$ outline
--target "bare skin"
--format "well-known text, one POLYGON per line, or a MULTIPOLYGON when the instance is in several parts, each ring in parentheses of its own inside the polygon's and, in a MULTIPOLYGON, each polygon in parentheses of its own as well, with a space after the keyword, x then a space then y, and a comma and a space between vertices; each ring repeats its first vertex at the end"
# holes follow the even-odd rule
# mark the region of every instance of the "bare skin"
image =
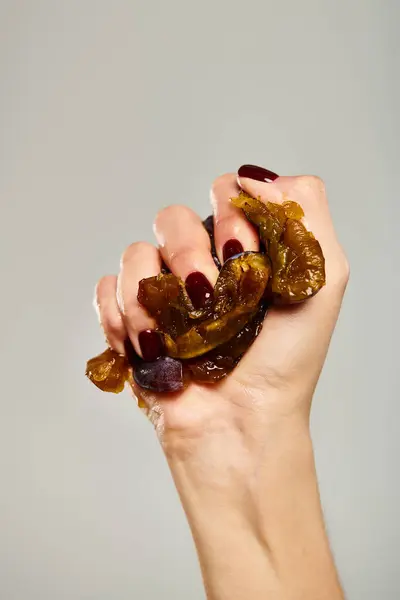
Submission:
MULTIPOLYGON (((305 599, 310 600, 340 600, 343 595, 325 531, 317 484, 309 426, 311 402, 336 322, 349 275, 348 263, 335 234, 322 181, 314 177, 280 177, 270 184, 227 174, 217 179, 212 188, 211 199, 214 212, 216 247, 222 263, 224 243, 233 238, 239 240, 245 250, 258 250, 258 235, 240 212, 228 200, 238 194, 238 185, 252 196, 275 202, 291 199, 303 206, 307 226, 320 242, 325 256, 327 284, 315 297, 301 305, 272 310, 266 318, 262 332, 233 373, 220 384, 212 386, 191 385, 180 395, 157 395, 137 389, 132 390, 146 405, 145 411, 155 428, 166 456, 192 531, 202 570, 207 596, 211 600, 305 599)), ((174 273, 184 279, 195 270, 203 273, 213 286, 218 274, 210 253, 209 240, 198 216, 186 206, 169 206, 156 216, 154 229, 159 248, 146 243, 134 243, 123 254, 119 276, 103 277, 96 289, 96 307, 109 344, 122 353, 124 339, 128 336, 140 354, 139 331, 153 328, 154 324, 137 301, 138 281, 159 272, 162 258, 174 273)))

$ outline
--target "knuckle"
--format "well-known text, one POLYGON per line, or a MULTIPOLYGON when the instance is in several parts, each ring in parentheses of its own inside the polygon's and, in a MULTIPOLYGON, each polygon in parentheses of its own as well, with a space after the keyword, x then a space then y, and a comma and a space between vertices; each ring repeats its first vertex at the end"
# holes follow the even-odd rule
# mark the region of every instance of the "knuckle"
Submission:
POLYGON ((113 275, 109 275, 107 276, 103 276, 97 283, 95 287, 94 295, 93 300, 93 306, 98 316, 100 315, 100 308, 106 301, 111 295, 116 293, 117 283, 117 277, 113 275))
POLYGON ((182 268, 184 264, 195 264, 198 262, 199 250, 189 246, 184 246, 179 248, 176 252, 172 253, 169 260, 171 271, 174 273, 179 273, 185 269, 182 268))
POLYGON ((115 287, 116 277, 117 276, 108 275, 110 276, 103 276, 97 283, 95 287, 95 299, 99 300, 100 299, 110 290, 111 286, 115 287))
POLYGON ((214 180, 212 184, 211 189, 212 194, 214 194, 218 191, 221 186, 225 186, 226 184, 231 182, 233 177, 236 177, 232 174, 228 173, 229 174, 224 174, 218 177, 214 180))
POLYGON ((346 256, 344 255, 343 254, 342 265, 342 278, 346 283, 349 281, 350 277, 350 264, 346 256))
POLYGON ((325 184, 322 178, 318 176, 314 175, 307 175, 301 177, 303 184, 308 187, 315 190, 320 191, 324 191, 325 189, 325 184))
POLYGON ((141 256, 154 250, 154 246, 147 242, 134 242, 126 248, 121 257, 121 269, 129 262, 136 259, 139 255, 141 256))
POLYGON ((337 269, 336 282, 339 287, 346 288, 348 282, 350 277, 350 266, 347 257, 343 254, 338 262, 337 269))
POLYGON ((238 224, 241 220, 241 216, 234 214, 234 215, 230 214, 216 219, 216 223, 220 231, 228 232, 236 230, 238 224))
POLYGON ((122 339, 124 335, 125 329, 123 322, 122 317, 119 313, 115 313, 110 311, 105 313, 102 319, 102 325, 105 331, 107 338, 115 339, 122 339))
POLYGON ((324 181, 318 176, 312 175, 306 175, 302 176, 299 176, 296 181, 296 186, 300 193, 312 199, 319 200, 319 202, 322 198, 326 198, 326 189, 324 181))
POLYGON ((184 205, 174 204, 164 208, 159 211, 156 215, 154 222, 154 225, 157 229, 164 222, 168 220, 173 220, 179 218, 180 220, 183 219, 192 218, 193 212, 190 208, 184 205))
POLYGON ((327 278, 327 283, 330 284, 332 290, 335 290, 342 294, 343 294, 347 286, 350 276, 350 267, 349 262, 345 254, 341 248, 336 257, 336 260, 331 264, 330 269, 330 274, 327 278))

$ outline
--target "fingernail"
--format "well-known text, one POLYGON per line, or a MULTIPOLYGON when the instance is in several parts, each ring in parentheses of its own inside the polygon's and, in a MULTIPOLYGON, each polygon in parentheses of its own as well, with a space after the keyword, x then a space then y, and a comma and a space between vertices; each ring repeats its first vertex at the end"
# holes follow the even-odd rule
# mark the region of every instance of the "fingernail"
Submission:
POLYGON ((140 332, 138 338, 140 347, 144 361, 148 362, 152 362, 165 354, 164 345, 163 340, 160 334, 156 331, 148 329, 140 332))
POLYGON ((247 178, 263 182, 271 182, 280 177, 275 173, 265 168, 253 165, 244 165, 239 168, 238 173, 239 177, 247 178))
POLYGON ((223 258, 224 262, 233 256, 234 256, 243 252, 243 247, 239 240, 235 239, 230 239, 224 244, 223 249, 223 258))
POLYGON ((212 298, 213 294, 213 288, 207 278, 200 272, 192 272, 186 279, 186 289, 195 309, 200 309, 205 307, 212 298))

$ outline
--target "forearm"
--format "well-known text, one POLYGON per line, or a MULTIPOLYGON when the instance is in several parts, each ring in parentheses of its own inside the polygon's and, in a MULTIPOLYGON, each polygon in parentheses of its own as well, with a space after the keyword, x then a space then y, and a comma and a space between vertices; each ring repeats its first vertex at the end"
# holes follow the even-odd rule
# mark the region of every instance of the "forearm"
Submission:
MULTIPOLYGON (((300 418, 276 423, 265 434, 265 441, 255 460, 253 455, 249 462, 254 466, 250 473, 245 464, 226 464, 218 458, 218 438, 214 444, 215 464, 210 464, 202 451, 198 454, 195 449, 186 455, 172 453, 168 456, 171 470, 186 512, 196 545, 209 600, 276 599, 339 600, 343 598, 325 531, 316 477, 312 445, 307 426, 300 418), (202 456, 202 462, 198 462, 198 456, 202 456)), ((239 455, 232 451, 231 457, 239 455)))

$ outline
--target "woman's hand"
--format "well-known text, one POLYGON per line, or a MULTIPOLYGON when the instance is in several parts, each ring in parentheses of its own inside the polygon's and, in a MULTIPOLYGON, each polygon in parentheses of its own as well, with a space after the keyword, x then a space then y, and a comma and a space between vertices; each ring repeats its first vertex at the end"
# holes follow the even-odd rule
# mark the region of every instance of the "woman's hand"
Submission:
MULTIPOLYGON (((182 394, 161 396, 138 388, 133 389, 155 427, 167 458, 194 535, 209 598, 301 598, 314 599, 342 597, 325 535, 316 482, 308 420, 312 397, 327 351, 349 275, 348 263, 334 233, 323 182, 315 177, 278 177, 265 170, 245 166, 237 174, 228 174, 216 179, 211 191, 217 252, 221 262, 243 250, 258 250, 258 235, 241 212, 230 204, 230 198, 237 195, 240 187, 252 196, 275 202, 291 199, 304 208, 306 225, 320 242, 326 261, 326 286, 313 298, 300 305, 270 309, 259 336, 234 371, 219 384, 207 386, 192 383, 182 394)), ((96 299, 100 320, 110 346, 123 353, 124 340, 129 337, 136 351, 148 360, 153 360, 161 353, 160 340, 154 330, 155 324, 136 299, 140 279, 158 274, 163 260, 173 273, 185 280, 194 305, 200 308, 211 292, 219 273, 210 254, 210 241, 199 216, 185 206, 169 206, 156 216, 154 228, 159 248, 140 242, 132 244, 123 254, 119 276, 104 277, 97 286, 96 299)))

